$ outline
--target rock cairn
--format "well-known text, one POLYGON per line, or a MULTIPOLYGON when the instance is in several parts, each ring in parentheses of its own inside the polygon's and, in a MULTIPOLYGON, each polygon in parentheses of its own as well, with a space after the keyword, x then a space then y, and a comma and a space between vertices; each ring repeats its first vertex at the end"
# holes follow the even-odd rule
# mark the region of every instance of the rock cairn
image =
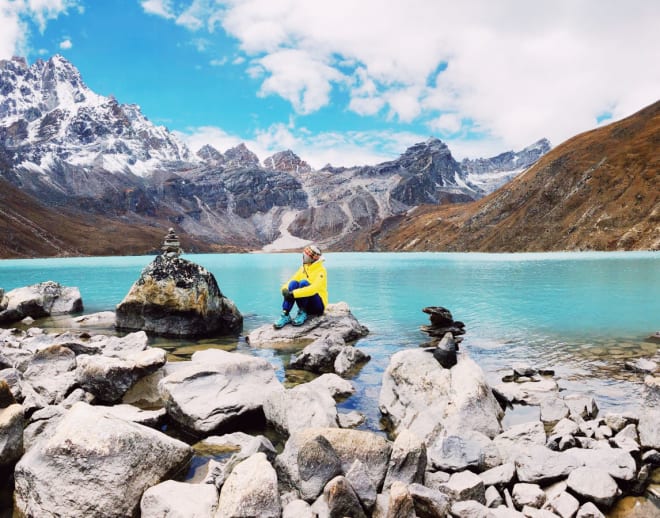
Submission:
POLYGON ((459 348, 458 344, 463 340, 462 335, 465 335, 465 326, 463 322, 459 321, 454 321, 451 312, 446 308, 439 306, 424 307, 422 311, 430 315, 431 324, 423 326, 420 329, 431 337, 431 341, 422 344, 422 346, 432 351, 434 358, 445 368, 450 368, 456 364, 457 360, 456 354, 459 348))

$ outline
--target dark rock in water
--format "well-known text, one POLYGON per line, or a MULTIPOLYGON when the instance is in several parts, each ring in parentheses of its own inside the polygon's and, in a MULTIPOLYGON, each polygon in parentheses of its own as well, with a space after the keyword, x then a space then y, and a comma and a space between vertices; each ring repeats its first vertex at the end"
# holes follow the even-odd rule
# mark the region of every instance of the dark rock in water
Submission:
POLYGON ((660 344, 660 331, 658 331, 656 332, 648 337, 647 337, 645 341, 653 343, 657 343, 660 344))
POLYGON ((422 311, 430 315, 431 322, 434 327, 443 326, 449 326, 454 323, 452 314, 449 310, 443 307, 438 306, 424 307, 422 311))
POLYGON ((232 301, 223 296, 213 275, 201 266, 179 257, 175 254, 166 253, 158 256, 144 270, 122 302, 117 306, 115 327, 119 329, 142 330, 155 335, 186 337, 239 333, 242 328, 243 317, 232 301))

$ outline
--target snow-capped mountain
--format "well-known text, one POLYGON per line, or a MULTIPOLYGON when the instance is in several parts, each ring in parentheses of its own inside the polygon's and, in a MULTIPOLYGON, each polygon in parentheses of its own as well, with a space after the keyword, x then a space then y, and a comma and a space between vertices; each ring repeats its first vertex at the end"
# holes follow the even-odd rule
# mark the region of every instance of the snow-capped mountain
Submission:
POLYGON ((76 67, 60 56, 29 65, 20 58, 0 62, 0 176, 49 207, 67 206, 82 215, 95 214, 147 225, 177 226, 180 232, 210 243, 256 249, 269 245, 281 249, 310 239, 334 248, 367 249, 370 233, 393 216, 400 216, 418 205, 474 201, 484 196, 503 178, 511 177, 534 163, 550 146, 544 140, 518 153, 509 152, 490 159, 456 162, 446 144, 435 138, 411 146, 399 158, 373 166, 345 168, 326 167, 316 172, 290 149, 274 154, 262 163, 244 143, 222 152, 207 144, 194 154, 165 128, 149 122, 136 105, 123 105, 113 98, 96 94, 85 85, 76 67))
POLYGON ((138 176, 148 176, 151 172, 167 163, 193 162, 198 159, 164 127, 154 125, 144 117, 137 105, 122 105, 113 98, 96 94, 85 85, 77 69, 62 56, 56 55, 47 61, 38 60, 30 67, 22 57, 0 61, 0 138, 13 157, 15 169, 46 173, 54 169, 65 169, 69 167, 89 167, 114 173, 131 173, 138 176))

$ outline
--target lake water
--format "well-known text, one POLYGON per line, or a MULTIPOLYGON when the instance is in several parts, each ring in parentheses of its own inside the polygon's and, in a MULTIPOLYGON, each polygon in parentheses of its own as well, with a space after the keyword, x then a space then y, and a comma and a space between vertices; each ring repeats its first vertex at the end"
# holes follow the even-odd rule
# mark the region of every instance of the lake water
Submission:
MULTIPOLYGON (((328 272, 330 302, 346 301, 359 321, 370 329, 370 334, 356 344, 373 358, 353 379, 359 391, 340 406, 346 409, 357 409, 367 415, 366 428, 379 430, 377 404, 381 377, 391 354, 402 348, 416 347, 428 338, 418 328, 430 322, 421 309, 426 306, 444 306, 467 325, 463 348, 481 365, 491 383, 497 383, 506 369, 516 362, 527 362, 534 366, 554 369, 561 389, 594 395, 601 409, 633 410, 639 404, 643 376, 623 369, 624 360, 655 356, 658 346, 644 340, 660 328, 660 254, 651 252, 633 253, 466 254, 430 253, 327 253, 325 259, 328 272)), ((0 260, 0 286, 6 290, 48 280, 80 288, 86 313, 114 309, 153 256, 13 260, 0 260)), ((279 287, 300 264, 300 254, 207 254, 183 256, 211 270, 224 294, 235 302, 245 318, 244 333, 277 318, 280 308, 279 287)), ((268 358, 277 368, 282 380, 289 353, 251 349, 242 338, 225 341, 203 340, 208 347, 216 343, 268 358)), ((153 342, 171 349, 193 343, 159 339, 153 342)))

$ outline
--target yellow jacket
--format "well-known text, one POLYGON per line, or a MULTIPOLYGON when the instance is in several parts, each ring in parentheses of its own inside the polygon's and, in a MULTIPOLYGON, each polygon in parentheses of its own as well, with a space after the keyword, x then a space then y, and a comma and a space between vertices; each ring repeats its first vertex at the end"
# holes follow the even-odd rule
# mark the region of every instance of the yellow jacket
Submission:
POLYGON ((303 264, 287 282, 281 287, 286 289, 292 280, 298 281, 307 280, 310 285, 302 288, 295 289, 292 293, 295 298, 300 298, 312 296, 315 294, 319 294, 323 302, 324 308, 328 306, 327 277, 327 273, 322 260, 318 260, 310 264, 303 264))

